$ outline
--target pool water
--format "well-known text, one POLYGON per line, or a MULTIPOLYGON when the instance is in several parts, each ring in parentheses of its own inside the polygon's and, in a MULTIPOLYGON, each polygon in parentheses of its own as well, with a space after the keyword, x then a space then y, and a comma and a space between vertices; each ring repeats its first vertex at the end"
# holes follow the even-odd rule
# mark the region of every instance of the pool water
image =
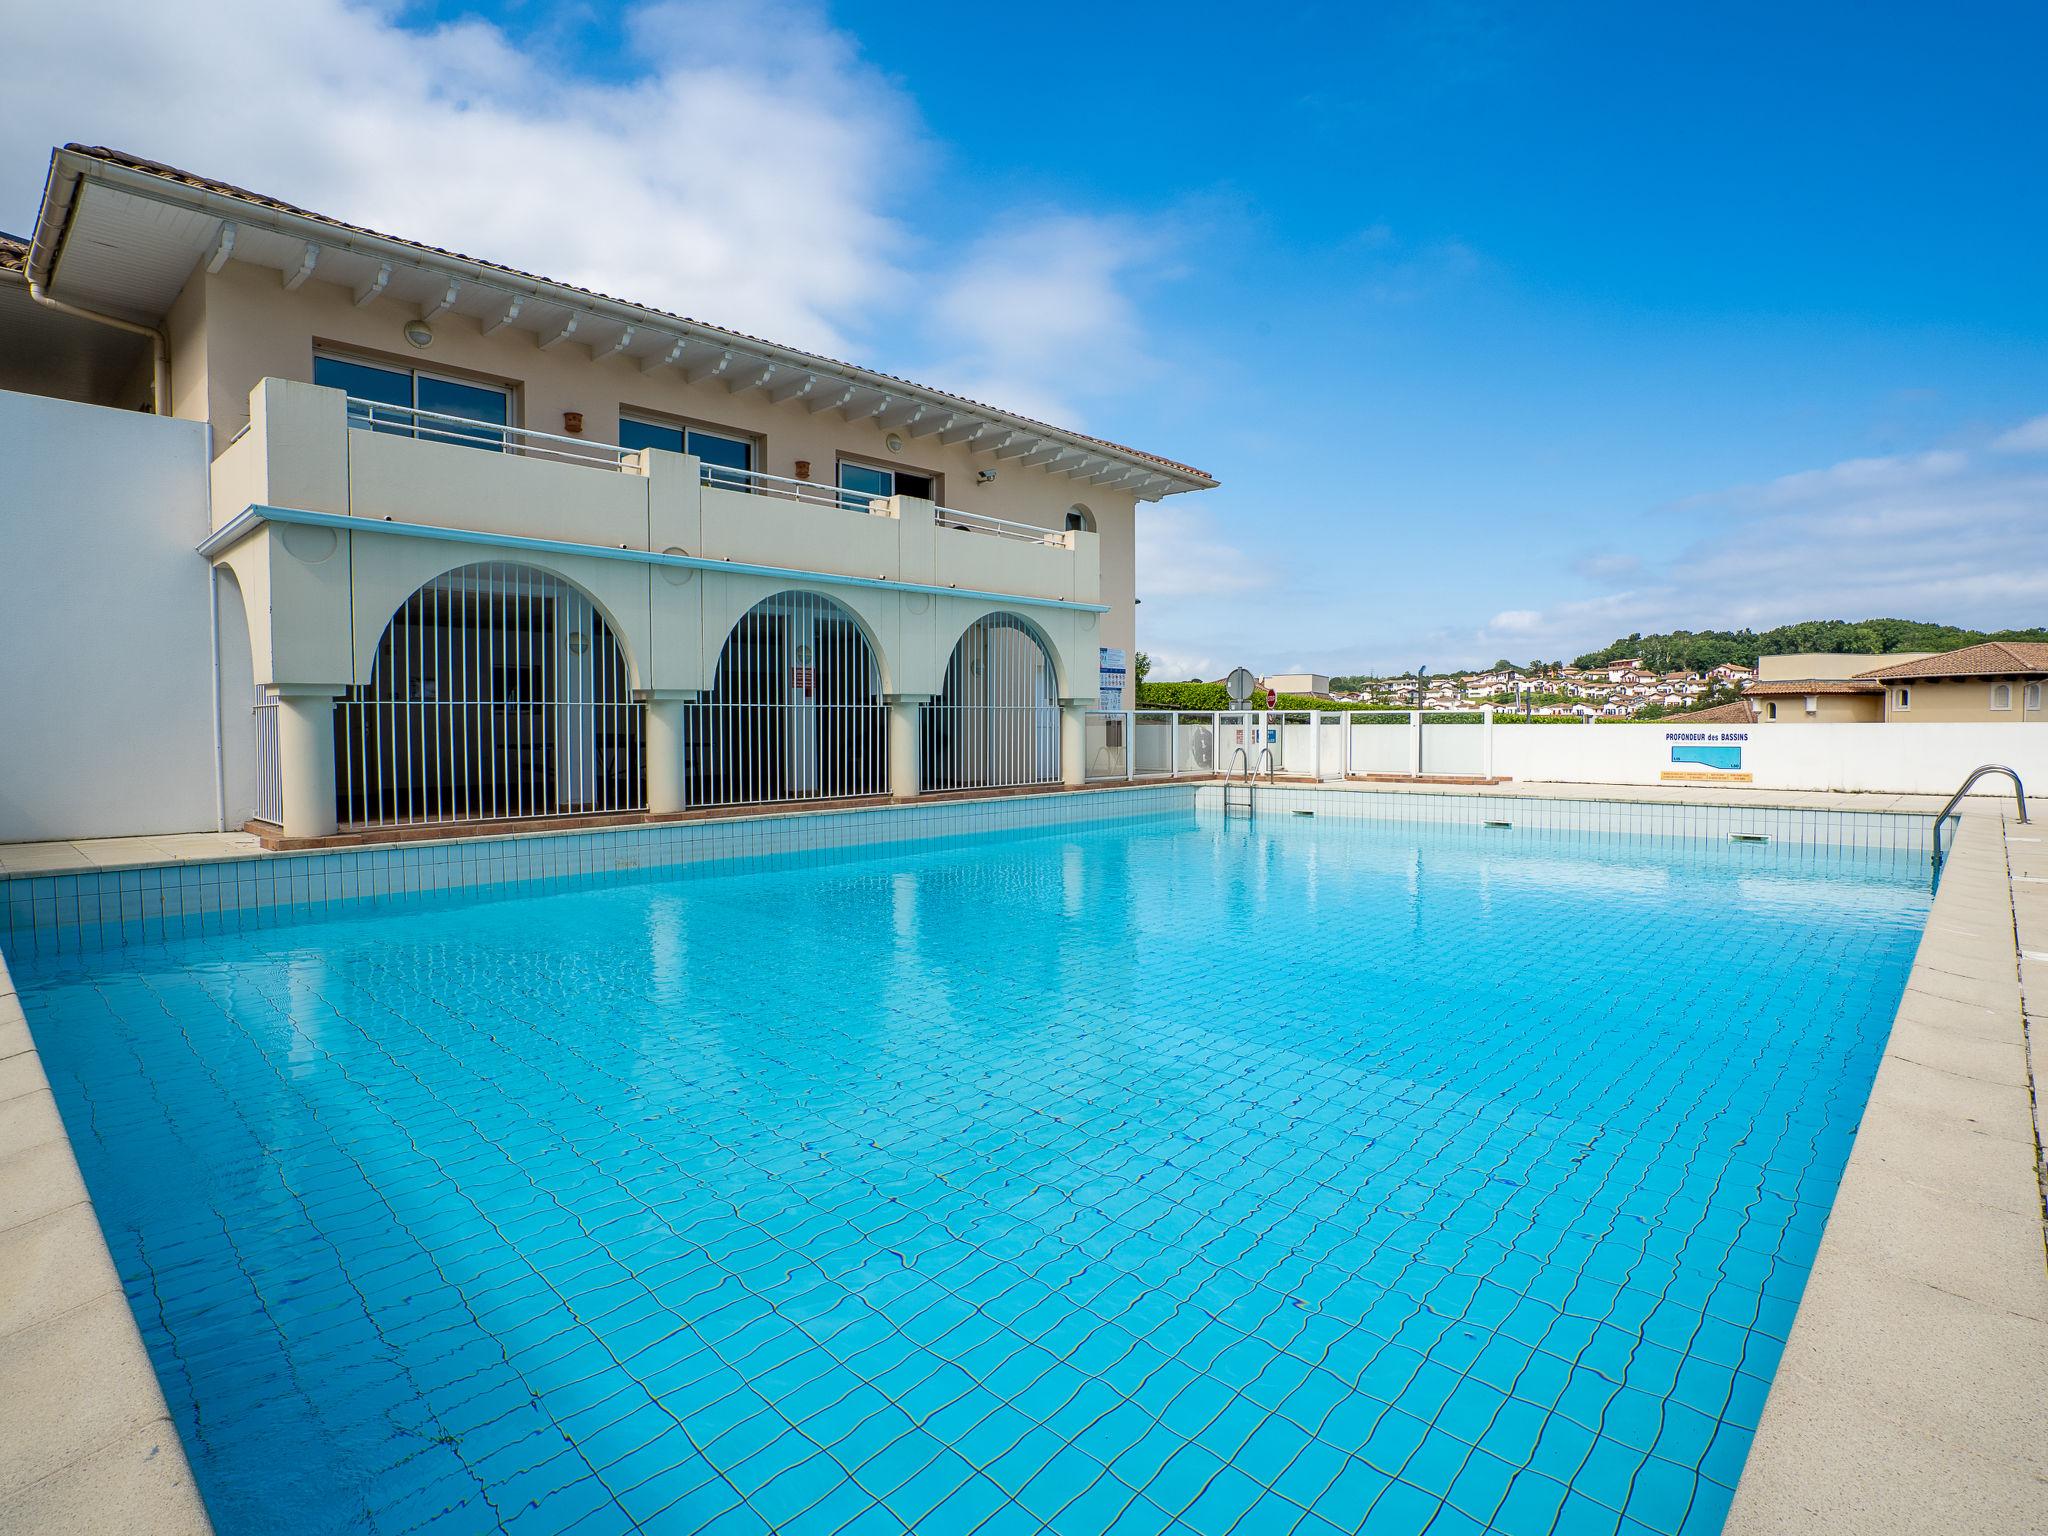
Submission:
POLYGON ((1193 817, 761 869, 411 906, 17 966, 26 1008, 125 1284, 218 1529, 244 1532, 1056 1532, 1687 1533, 1719 1530, 1833 1195, 1928 905, 1917 857, 1275 818, 1223 823, 1193 817))

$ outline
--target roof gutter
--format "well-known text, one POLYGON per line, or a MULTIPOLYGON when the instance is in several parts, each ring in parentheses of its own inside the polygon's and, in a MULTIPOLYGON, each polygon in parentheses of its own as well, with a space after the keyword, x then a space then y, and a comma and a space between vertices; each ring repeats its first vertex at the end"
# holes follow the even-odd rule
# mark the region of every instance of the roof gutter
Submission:
POLYGON ((152 412, 159 415, 170 415, 170 378, 168 338, 165 330, 54 298, 43 284, 53 274, 57 253, 70 221, 78 174, 61 169, 61 152, 54 154, 40 216, 23 271, 31 300, 52 310, 147 338, 152 348, 152 412), (61 218, 53 221, 52 214, 61 210, 61 218))

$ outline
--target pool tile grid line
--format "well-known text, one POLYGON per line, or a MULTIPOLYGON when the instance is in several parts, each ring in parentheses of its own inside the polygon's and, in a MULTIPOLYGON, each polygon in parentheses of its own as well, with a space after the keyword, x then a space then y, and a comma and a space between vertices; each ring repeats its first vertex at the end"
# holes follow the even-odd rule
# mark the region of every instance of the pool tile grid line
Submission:
POLYGON ((2043 1206, 2040 1074, 2048 1035, 2048 978, 2020 961, 2025 947, 2048 940, 2048 899, 2021 880, 2048 862, 2029 830, 2012 822, 1966 817, 1950 858, 1725 1530, 1732 1536, 1884 1532, 2048 1533, 2048 1217, 2043 1206))
POLYGON ((212 1530, 167 1405, 80 1175, 5 961, 0 955, 0 1448, 0 1532, 8 1536, 94 1536, 110 1530, 146 1531, 164 1536, 203 1536, 212 1530))

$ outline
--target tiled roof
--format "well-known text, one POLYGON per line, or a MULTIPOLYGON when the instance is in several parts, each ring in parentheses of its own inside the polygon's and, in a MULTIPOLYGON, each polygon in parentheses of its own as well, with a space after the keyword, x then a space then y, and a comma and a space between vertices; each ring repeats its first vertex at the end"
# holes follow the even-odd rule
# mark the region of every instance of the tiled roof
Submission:
MULTIPOLYGON (((796 352, 785 345, 588 288, 346 222, 285 201, 112 148, 71 143, 64 146, 64 151, 329 226, 336 230, 407 246, 422 253, 493 270, 511 277, 544 284, 726 334, 736 340, 796 352)), ((869 374, 974 409, 1000 414, 1044 431, 1160 465, 1175 472, 1215 483, 1213 477, 1203 470, 1129 446, 1021 416, 998 407, 893 375, 817 354, 802 353, 815 362, 869 374)))
POLYGON ((1745 700, 1739 700, 1699 710, 1672 714, 1662 717, 1666 721, 1683 721, 1703 723, 1742 724, 1755 722, 1756 715, 1755 708, 1745 700))
POLYGON ((1750 696, 1790 696, 1856 694, 1882 694, 1885 690, 1883 683, 1860 677, 1845 679, 1807 679, 1773 680, 1751 683, 1744 691, 1750 696))
POLYGON ((1889 667, 1879 667, 1858 675, 1863 678, 1884 680, 2048 674, 2048 642, 1988 641, 1889 667))
POLYGON ((28 251, 27 241, 0 232, 0 271, 20 271, 25 267, 28 251))

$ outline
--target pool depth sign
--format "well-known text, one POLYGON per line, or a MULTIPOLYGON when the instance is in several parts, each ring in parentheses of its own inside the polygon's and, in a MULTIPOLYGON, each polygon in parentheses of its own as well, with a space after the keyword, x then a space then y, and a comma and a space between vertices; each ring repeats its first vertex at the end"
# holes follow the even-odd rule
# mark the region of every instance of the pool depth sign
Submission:
POLYGON ((1660 765, 1660 781, 1688 783, 1753 783, 1753 774, 1743 766, 1749 733, 1747 729, 1674 728, 1663 731, 1663 748, 1667 760, 1660 765))

